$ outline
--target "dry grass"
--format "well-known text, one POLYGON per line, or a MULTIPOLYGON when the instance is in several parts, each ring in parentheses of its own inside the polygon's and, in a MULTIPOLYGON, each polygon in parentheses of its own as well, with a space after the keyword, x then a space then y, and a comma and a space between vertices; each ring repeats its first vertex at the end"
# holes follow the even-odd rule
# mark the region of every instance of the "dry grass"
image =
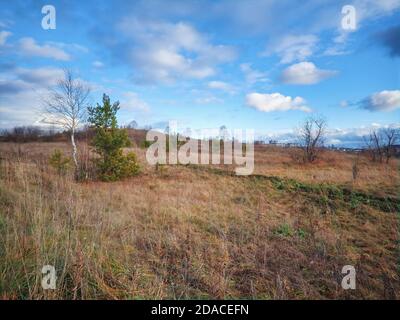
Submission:
POLYGON ((58 176, 47 164, 48 155, 56 148, 68 152, 68 145, 63 143, 36 143, 19 145, 2 143, 0 147, 1 162, 0 183, 0 299, 56 299, 219 298, 281 299, 352 298, 400 298, 398 208, 394 207, 398 178, 395 161, 390 167, 371 164, 365 159, 360 159, 360 179, 352 183, 353 155, 326 152, 315 166, 294 163, 287 150, 276 148, 257 148, 255 177, 238 177, 208 167, 168 166, 158 172, 145 164, 143 149, 135 149, 144 171, 138 177, 115 183, 75 183, 70 176, 58 176), (42 290, 40 269, 46 263, 56 266, 58 278, 56 290, 42 290), (355 265, 357 272, 357 290, 344 291, 341 287, 341 268, 348 264, 355 265), (390 197, 390 207, 383 206, 386 197, 390 197), (371 194, 373 202, 366 201, 371 194))

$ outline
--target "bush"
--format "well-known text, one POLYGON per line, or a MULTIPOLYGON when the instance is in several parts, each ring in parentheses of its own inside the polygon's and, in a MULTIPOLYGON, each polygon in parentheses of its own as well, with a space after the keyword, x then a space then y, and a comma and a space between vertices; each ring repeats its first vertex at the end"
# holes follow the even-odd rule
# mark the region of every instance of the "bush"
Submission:
POLYGON ((137 162, 136 156, 133 152, 129 152, 127 155, 123 155, 122 150, 119 150, 117 153, 110 157, 102 158, 95 160, 98 171, 98 175, 101 180, 106 181, 115 181, 119 180, 123 178, 135 176, 139 173, 140 168, 137 162))
POLYGON ((61 151, 57 149, 56 149, 50 157, 49 162, 50 165, 57 171, 59 175, 64 175, 67 171, 69 167, 71 162, 70 158, 66 157, 64 157, 61 151))

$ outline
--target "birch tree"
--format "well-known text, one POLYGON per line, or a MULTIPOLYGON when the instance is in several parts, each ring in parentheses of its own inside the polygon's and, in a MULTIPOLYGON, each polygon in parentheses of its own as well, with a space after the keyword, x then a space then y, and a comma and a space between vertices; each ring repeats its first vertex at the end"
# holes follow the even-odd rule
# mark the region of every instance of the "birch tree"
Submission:
POLYGON ((58 81, 56 86, 50 89, 50 93, 48 97, 44 99, 46 122, 63 128, 69 133, 72 147, 72 156, 75 168, 75 177, 78 178, 79 172, 79 166, 77 154, 78 152, 75 140, 75 134, 79 126, 86 121, 88 99, 90 92, 90 88, 80 80, 75 78, 69 69, 64 72, 64 78, 58 81))

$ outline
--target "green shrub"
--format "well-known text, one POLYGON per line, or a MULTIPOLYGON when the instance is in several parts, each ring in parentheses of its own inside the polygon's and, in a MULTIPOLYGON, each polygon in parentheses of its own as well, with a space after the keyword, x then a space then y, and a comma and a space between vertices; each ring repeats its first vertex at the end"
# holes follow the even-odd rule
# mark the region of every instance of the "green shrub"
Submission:
POLYGON ((285 237, 289 237, 293 236, 294 232, 294 231, 290 225, 286 223, 279 225, 275 232, 277 235, 285 237))
POLYGON ((136 157, 135 153, 131 152, 124 156, 121 150, 112 156, 104 158, 100 158, 96 160, 96 164, 99 178, 104 181, 116 181, 123 178, 130 177, 134 176, 138 174, 140 170, 136 157))
POLYGON ((57 149, 51 154, 49 161, 49 164, 57 171, 59 175, 64 175, 67 171, 71 163, 71 162, 70 158, 66 157, 64 157, 61 151, 57 149))

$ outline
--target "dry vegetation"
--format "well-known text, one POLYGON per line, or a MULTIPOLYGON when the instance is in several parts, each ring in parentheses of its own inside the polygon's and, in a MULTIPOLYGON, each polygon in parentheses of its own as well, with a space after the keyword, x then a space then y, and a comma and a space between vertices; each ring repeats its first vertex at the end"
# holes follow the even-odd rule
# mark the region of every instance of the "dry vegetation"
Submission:
POLYGON ((246 177, 233 176, 229 167, 164 166, 157 171, 152 167, 146 166, 144 149, 134 148, 143 169, 138 177, 111 183, 90 182, 74 183, 72 175, 60 176, 47 164, 50 155, 55 148, 69 152, 68 143, 0 143, 0 298, 7 299, 117 299, 248 298, 252 299, 381 298, 400 298, 399 253, 398 159, 393 159, 390 164, 375 164, 362 157, 358 159, 359 177, 353 182, 352 168, 357 155, 326 151, 313 166, 293 162, 293 149, 260 146, 256 148, 255 175, 246 177), (57 289, 44 291, 41 287, 41 267, 47 263, 57 268, 57 289), (357 289, 345 291, 340 287, 342 266, 355 265, 357 272, 357 289))

